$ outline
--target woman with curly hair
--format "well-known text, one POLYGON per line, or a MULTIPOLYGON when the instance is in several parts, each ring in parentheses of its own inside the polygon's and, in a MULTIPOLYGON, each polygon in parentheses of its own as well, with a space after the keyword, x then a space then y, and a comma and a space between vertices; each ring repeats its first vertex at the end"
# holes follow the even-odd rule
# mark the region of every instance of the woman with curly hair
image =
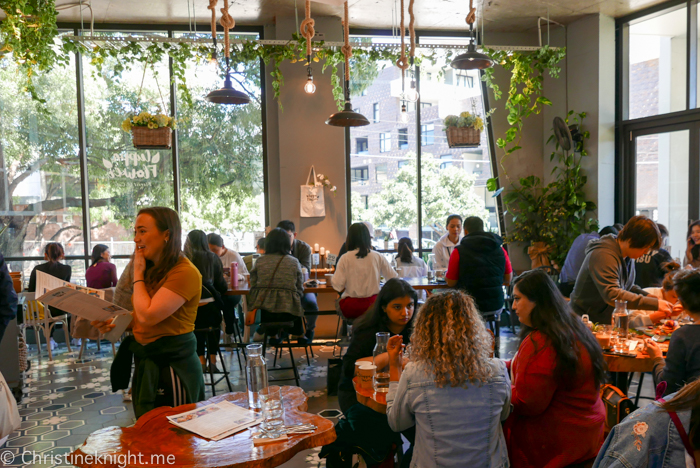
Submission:
POLYGON ((400 431, 416 426, 416 434, 411 467, 442 467, 475 466, 496 468, 509 466, 507 449, 501 425, 510 412, 511 387, 506 367, 502 361, 492 358, 493 339, 488 333, 472 298, 460 291, 451 291, 443 294, 430 296, 417 315, 411 339, 410 361, 402 371, 402 337, 397 335, 390 338, 388 349, 391 379, 387 402, 387 416, 391 430, 400 431))
POLYGON ((558 468, 586 461, 595 457, 603 440, 605 409, 599 395, 600 384, 605 380, 606 368, 601 349, 593 335, 571 309, 549 276, 542 270, 534 270, 522 274, 514 280, 513 309, 523 325, 524 338, 514 359, 509 363, 513 380, 512 398, 513 412, 504 427, 511 465, 520 468, 558 468))

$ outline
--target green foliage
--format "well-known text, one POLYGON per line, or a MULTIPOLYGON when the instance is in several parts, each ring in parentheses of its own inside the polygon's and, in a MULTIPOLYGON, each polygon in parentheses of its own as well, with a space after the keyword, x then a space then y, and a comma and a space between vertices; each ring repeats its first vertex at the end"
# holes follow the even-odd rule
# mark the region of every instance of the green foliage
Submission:
MULTIPOLYGON (((473 175, 456 166, 440 169, 439 162, 430 154, 423 154, 421 168, 423 192, 422 197, 422 217, 424 226, 430 226, 441 234, 446 215, 459 212, 463 217, 478 216, 487 221, 489 212, 483 207, 483 202, 474 191, 475 179, 473 175)), ((415 154, 408 153, 409 162, 398 171, 395 179, 386 182, 378 194, 370 196, 370 212, 363 212, 363 207, 358 211, 361 202, 355 203, 355 198, 352 199, 353 218, 361 221, 370 220, 377 226, 384 226, 393 228, 408 227, 417 222, 417 166, 415 154)))
POLYGON ((479 131, 483 130, 484 126, 483 119, 479 116, 466 111, 459 114, 459 116, 451 115, 446 116, 444 120, 444 131, 449 127, 454 127, 463 128, 472 127, 479 131))
MULTIPOLYGON (((504 151, 500 159, 501 167, 507 178, 503 164, 505 158, 522 147, 518 145, 522 137, 523 121, 532 114, 539 114, 545 105, 551 106, 551 101, 542 95, 544 75, 547 71, 551 77, 558 78, 561 68, 557 65, 564 57, 567 51, 563 48, 553 50, 546 45, 534 52, 523 52, 487 49, 484 52, 505 69, 511 71, 510 85, 505 106, 507 113, 507 121, 510 126, 503 138, 497 138, 496 146, 504 151)), ((499 100, 502 96, 502 92, 499 87, 494 81, 494 67, 485 69, 482 78, 493 91, 495 99, 499 100)), ((496 181, 492 179, 491 186, 496 181)))
POLYGON ((0 59, 9 54, 18 67, 18 71, 25 75, 22 91, 30 93, 33 99, 42 104, 46 103, 37 94, 33 78, 37 71, 49 71, 58 63, 66 63, 68 58, 57 53, 54 41, 58 34, 56 23, 57 12, 55 8, 55 0, 0 0, 0 9, 4 10, 6 17, 0 24, 0 59))
POLYGON ((512 216, 512 226, 510 234, 505 238, 505 242, 543 242, 551 248, 550 258, 558 265, 563 265, 567 253, 575 238, 580 234, 598 230, 598 222, 591 214, 597 208, 594 202, 585 199, 584 188, 588 178, 582 171, 581 160, 588 155, 585 149, 585 141, 590 137, 590 133, 582 129, 585 113, 576 114, 570 110, 565 121, 567 125, 577 125, 582 137, 576 144, 574 153, 562 151, 553 133, 548 142, 555 141, 555 148, 550 157, 550 161, 556 160, 558 164, 551 173, 556 175, 556 179, 544 187, 539 177, 531 176, 520 179, 518 184, 513 184, 513 190, 505 194, 503 199, 508 211, 512 216))

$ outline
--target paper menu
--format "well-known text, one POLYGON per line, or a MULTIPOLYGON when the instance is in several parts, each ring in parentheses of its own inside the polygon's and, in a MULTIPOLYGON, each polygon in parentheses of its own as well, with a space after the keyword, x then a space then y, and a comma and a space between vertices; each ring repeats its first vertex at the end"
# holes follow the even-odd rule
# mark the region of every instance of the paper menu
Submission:
POLYGON ((52 306, 56 308, 86 319, 90 321, 105 321, 110 320, 116 316, 129 313, 130 312, 116 305, 70 287, 61 287, 50 291, 36 299, 47 306, 52 306))
POLYGON ((62 287, 66 287, 105 300, 105 291, 77 285, 57 278, 53 276, 37 270, 36 297, 42 296, 49 292, 62 287))
POLYGON ((179 414, 166 417, 172 424, 211 440, 217 441, 261 422, 261 416, 226 400, 216 404, 212 404, 179 414))

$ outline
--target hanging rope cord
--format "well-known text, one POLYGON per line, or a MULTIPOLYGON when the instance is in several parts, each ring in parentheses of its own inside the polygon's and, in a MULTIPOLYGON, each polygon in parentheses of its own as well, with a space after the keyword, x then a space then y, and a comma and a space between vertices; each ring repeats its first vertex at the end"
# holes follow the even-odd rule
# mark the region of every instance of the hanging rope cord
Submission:
POLYGON ((209 4, 207 8, 211 10, 212 14, 211 21, 211 29, 214 47, 213 57, 215 60, 216 56, 217 39, 216 30, 216 7, 219 0, 209 0, 209 4))
POLYGON ((315 20, 311 18, 311 11, 310 0, 306 0, 305 5, 305 18, 302 22, 300 28, 300 32, 302 36, 306 38, 307 52, 307 65, 310 64, 310 59, 312 51, 312 40, 315 35, 315 20))
POLYGON ((407 59, 405 44, 405 28, 404 5, 404 0, 401 0, 400 30, 401 42, 401 57, 397 60, 396 64, 402 71, 402 89, 404 88, 405 74, 406 71, 413 62, 415 55, 415 32, 414 27, 415 21, 415 17, 413 12, 414 0, 410 0, 408 9, 410 21, 409 22, 410 49, 409 53, 410 59, 410 65, 407 59))
MULTIPOLYGON (((344 33, 344 44, 341 49, 342 53, 344 54, 345 60, 345 81, 348 82, 350 81, 350 73, 349 60, 352 56, 352 48, 349 41, 349 14, 348 1, 346 0, 344 4, 344 19, 343 23, 344 33)), ((349 94, 349 90, 345 91, 349 94)))
MULTIPOLYGON (((140 107, 140 96, 141 96, 145 78, 146 71, 148 67, 151 64, 150 59, 144 64, 144 71, 136 102, 137 102, 136 107, 140 107)), ((157 79, 157 75, 154 69, 154 76, 163 107, 162 108, 162 112, 165 114, 167 110, 163 96, 157 79)))
POLYGON ((470 10, 466 18, 466 23, 470 25, 470 31, 473 26, 476 20, 476 8, 473 7, 473 0, 470 0, 470 10))
POLYGON ((224 29, 224 54, 227 60, 227 66, 230 55, 230 43, 229 30, 235 28, 235 21, 229 13, 229 4, 228 0, 224 0, 224 7, 220 11, 222 12, 222 16, 220 20, 220 23, 224 29))

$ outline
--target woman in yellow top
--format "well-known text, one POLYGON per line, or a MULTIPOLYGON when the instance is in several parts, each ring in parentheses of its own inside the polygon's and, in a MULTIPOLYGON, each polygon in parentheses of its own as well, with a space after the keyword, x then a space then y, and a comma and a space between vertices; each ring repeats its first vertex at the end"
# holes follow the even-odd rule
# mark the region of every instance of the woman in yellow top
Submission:
MULTIPOLYGON (((132 356, 136 363, 133 385, 134 410, 137 417, 158 406, 172 406, 204 400, 204 386, 201 366, 196 353, 196 339, 193 333, 202 286, 202 279, 198 270, 184 255, 181 249, 181 225, 177 212, 163 206, 141 209, 136 218, 134 240, 136 247, 132 258, 133 272, 132 278, 133 335, 123 340, 112 366, 111 377, 113 390, 126 389, 129 385, 132 356), (165 389, 164 395, 158 395, 158 389, 165 389)), ((92 322, 103 334, 115 327, 113 323, 92 322)))

